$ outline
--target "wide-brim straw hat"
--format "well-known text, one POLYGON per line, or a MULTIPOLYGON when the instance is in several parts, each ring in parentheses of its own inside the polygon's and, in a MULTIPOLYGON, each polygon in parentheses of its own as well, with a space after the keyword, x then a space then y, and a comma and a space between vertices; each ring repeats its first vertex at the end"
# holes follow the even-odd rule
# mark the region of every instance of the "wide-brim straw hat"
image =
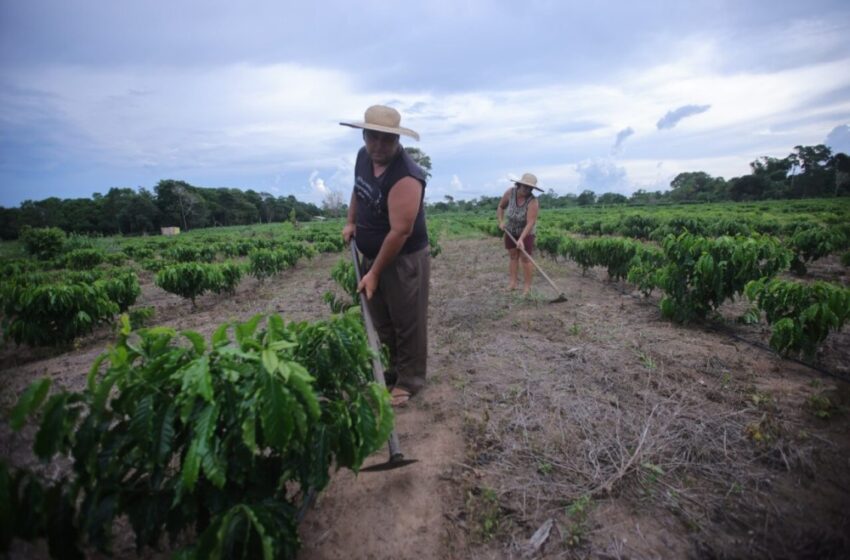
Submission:
POLYGON ((518 185, 524 185, 537 190, 544 192, 543 189, 537 186, 538 179, 534 174, 528 173, 524 173, 519 180, 514 179, 511 181, 518 185))
POLYGON ((420 138, 418 133, 410 129, 400 126, 401 116, 398 111, 390 107, 379 105, 375 105, 368 108, 365 113, 363 122, 340 122, 341 125, 357 128, 377 131, 392 134, 406 135, 419 141, 420 138))

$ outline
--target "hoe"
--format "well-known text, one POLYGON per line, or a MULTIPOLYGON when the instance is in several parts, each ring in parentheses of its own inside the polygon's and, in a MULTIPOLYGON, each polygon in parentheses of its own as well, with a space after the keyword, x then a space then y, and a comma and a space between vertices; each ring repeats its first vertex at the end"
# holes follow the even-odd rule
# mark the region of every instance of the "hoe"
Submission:
MULTIPOLYGON (((360 291, 360 304, 370 346, 373 351, 372 364, 374 380, 381 385, 386 386, 383 364, 380 359, 380 342, 366 304, 366 295, 360 291)), ((401 451, 398 438, 394 430, 390 435, 388 443, 389 451, 389 458, 387 462, 377 464, 361 469, 361 472, 369 472, 390 470, 403 467, 418 461, 414 459, 406 459, 401 451)), ((361 270, 355 241, 351 239, 350 245, 357 283, 361 280, 361 270)))
POLYGON ((567 298, 564 294, 537 264, 525 250, 524 246, 518 244, 517 241, 509 232, 505 231, 505 234, 513 241, 515 245, 529 260, 537 269, 558 294, 559 295, 548 303, 557 303, 566 302, 567 298))

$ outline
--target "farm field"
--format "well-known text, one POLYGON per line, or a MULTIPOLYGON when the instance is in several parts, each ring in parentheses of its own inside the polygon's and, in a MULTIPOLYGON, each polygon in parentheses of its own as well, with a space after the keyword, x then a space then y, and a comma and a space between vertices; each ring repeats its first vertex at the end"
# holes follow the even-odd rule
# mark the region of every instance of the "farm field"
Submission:
MULTIPOLYGON (((431 220, 443 251, 433 260, 429 330, 429 386, 406 407, 396 411, 396 426, 405 454, 420 461, 403 469, 381 473, 337 472, 300 525, 301 558, 512 558, 534 553, 542 557, 846 557, 850 548, 846 474, 850 452, 850 332, 830 333, 812 358, 818 369, 781 357, 769 348, 770 326, 736 322, 749 306, 742 296, 721 304, 709 318, 680 324, 661 317, 659 289, 647 295, 626 280, 611 280, 603 267, 578 265, 564 255, 538 260, 569 301, 550 305, 554 292, 537 274, 532 298, 522 298, 506 290, 508 261, 500 240, 475 228, 488 219, 448 214, 431 220)), ((330 316, 324 293, 335 288, 330 272, 344 253, 330 252, 304 258, 262 280, 245 274, 232 294, 202 293, 193 303, 156 286, 154 271, 138 269, 140 293, 133 306, 152 308, 151 324, 194 330, 208 339, 223 321, 245 321, 257 313, 279 313, 287 321, 314 321, 330 316)), ((64 348, 35 348, 6 341, 0 352, 3 379, 0 408, 8 411, 31 382, 46 375, 59 387, 82 390, 91 364, 115 339, 115 327, 103 324, 64 348)), ((619 233, 602 229, 611 213, 544 212, 540 234, 588 236, 619 233), (577 215, 593 227, 587 231, 570 231, 577 215)), ((804 282, 819 280, 847 289, 850 276, 838 250, 807 262, 804 282)), ((13 433, 5 419, 0 428, 0 456, 16 466, 37 466, 29 449, 35 430, 13 433)), ((150 550, 136 556, 130 528, 120 521, 113 549, 117 558, 151 557, 150 550)), ((816 209, 825 228, 847 216, 846 206, 816 209)), ((46 546, 18 542, 12 557, 46 557, 46 546)), ((767 222, 779 224, 812 220, 789 213, 767 222)), ((386 460, 384 448, 365 461, 365 465, 386 460)), ((276 232, 275 226, 262 226, 262 232, 276 232)), ((658 243, 646 234, 641 243, 658 243)))

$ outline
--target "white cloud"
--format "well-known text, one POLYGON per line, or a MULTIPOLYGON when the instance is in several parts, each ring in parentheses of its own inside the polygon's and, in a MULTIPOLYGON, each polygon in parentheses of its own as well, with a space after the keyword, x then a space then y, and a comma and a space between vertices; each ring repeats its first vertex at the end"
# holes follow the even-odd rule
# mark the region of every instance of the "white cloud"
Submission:
POLYGON ((839 153, 850 154, 850 124, 845 124, 843 125, 837 126, 830 131, 824 143, 832 149, 833 153, 839 153))
POLYGON ((599 194, 606 192, 630 193, 632 190, 628 181, 626 169, 610 160, 602 159, 581 162, 576 165, 576 170, 579 176, 578 191, 591 190, 599 194))
POLYGON ((309 177, 309 181, 311 189, 320 195, 323 196, 327 195, 330 191, 330 190, 325 184, 323 179, 319 175, 319 171, 313 171, 309 177))
MULTIPOLYGON (((237 64, 191 68, 55 66, 0 75, 12 87, 0 89, 0 121, 18 126, 47 121, 58 124, 49 138, 88 166, 147 166, 152 169, 207 170, 206 176, 239 177, 246 173, 284 191, 295 183, 307 192, 304 177, 310 175, 309 196, 319 196, 331 189, 350 194, 356 150, 362 145, 357 132, 337 125, 340 120, 359 119, 368 105, 392 101, 402 113, 402 123, 423 135, 419 145, 434 161, 434 176, 428 186, 429 196, 451 194, 475 197, 505 191, 507 172, 532 170, 543 184, 560 192, 575 192, 582 184, 599 192, 659 186, 678 172, 699 170, 727 178, 748 172, 748 162, 762 155, 785 156, 798 144, 814 144, 843 138, 848 126, 835 128, 850 115, 850 96, 834 93, 850 90, 850 60, 845 53, 808 66, 740 67, 729 73, 730 63, 745 46, 697 35, 666 45, 650 66, 613 67, 608 75, 590 81, 554 74, 547 81, 517 80, 500 89, 371 89, 352 71, 301 64, 237 64), (659 116, 697 101, 711 110, 681 126, 655 133, 659 116), (18 92, 42 92, 37 104, 12 102, 18 92), (605 156, 619 153, 628 139, 630 159, 611 161, 605 156)), ((818 48, 820 52, 841 40, 835 33, 818 48)), ((675 124, 684 114, 673 111, 668 122, 675 124)))

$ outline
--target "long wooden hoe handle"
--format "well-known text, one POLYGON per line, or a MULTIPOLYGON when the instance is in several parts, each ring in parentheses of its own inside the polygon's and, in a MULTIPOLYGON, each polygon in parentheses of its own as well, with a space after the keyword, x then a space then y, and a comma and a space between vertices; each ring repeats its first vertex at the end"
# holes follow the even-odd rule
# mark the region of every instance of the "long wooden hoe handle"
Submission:
MULTIPOLYGON (((383 365, 380 358, 380 342, 367 306, 366 294, 362 290, 359 294, 362 314, 366 329, 368 341, 373 351, 372 363, 373 375, 376 382, 383 386, 387 386, 385 378, 383 365)), ((403 459, 403 453, 401 452, 398 438, 394 429, 390 435, 388 443, 391 463, 403 459)), ((357 283, 359 284, 361 280, 361 274, 360 263, 356 243, 352 237, 350 245, 357 283)))

